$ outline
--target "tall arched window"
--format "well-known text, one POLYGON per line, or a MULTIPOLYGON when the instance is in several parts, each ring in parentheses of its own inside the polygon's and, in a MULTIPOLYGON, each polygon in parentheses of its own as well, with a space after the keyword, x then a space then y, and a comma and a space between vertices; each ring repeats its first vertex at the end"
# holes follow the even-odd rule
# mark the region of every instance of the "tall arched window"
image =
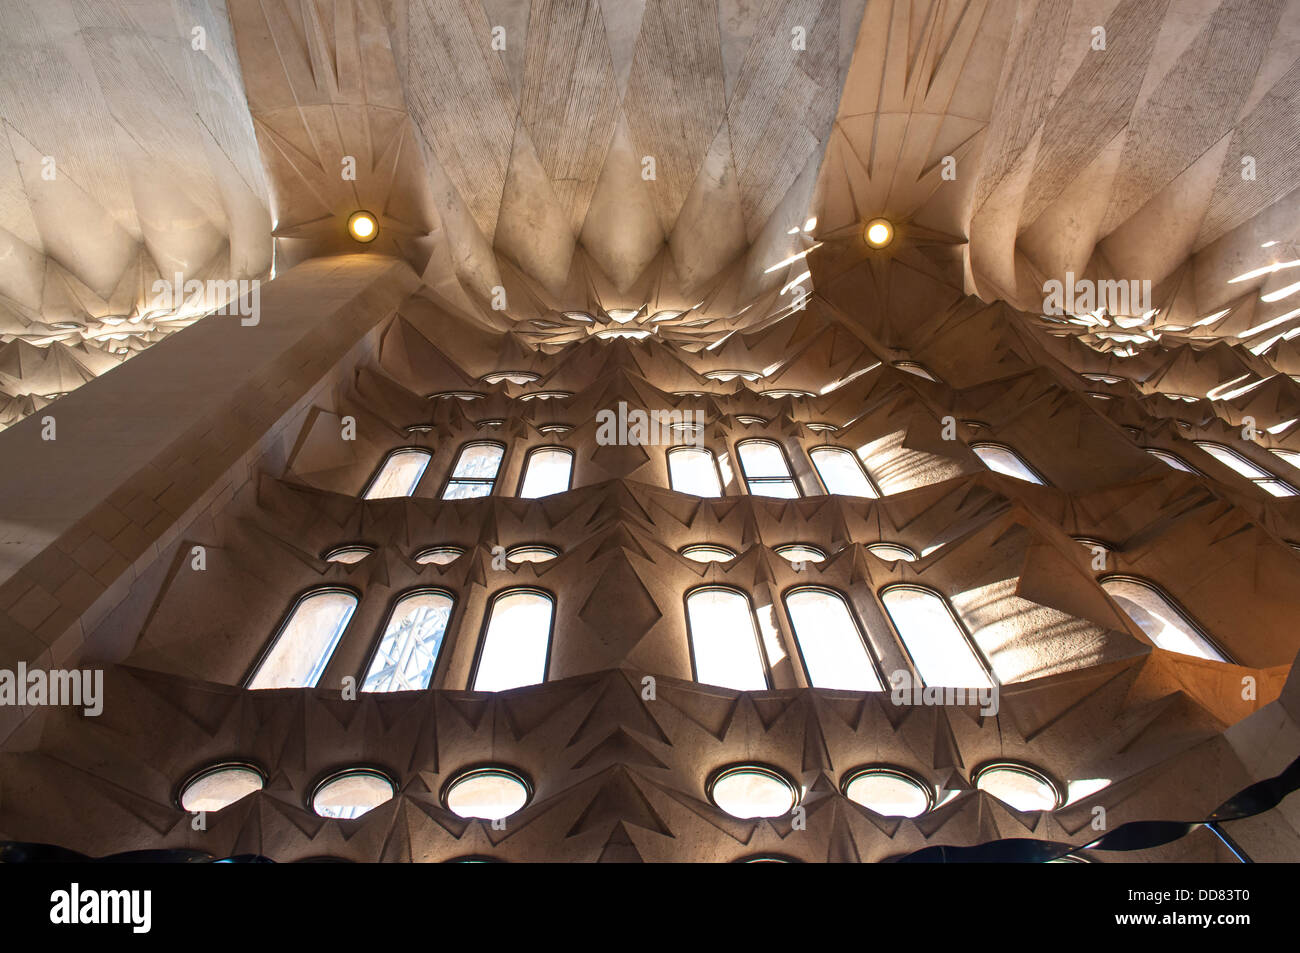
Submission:
POLYGON ((430 451, 417 448, 405 448, 392 451, 386 457, 364 490, 362 498, 366 500, 412 496, 431 458, 430 451))
POLYGON ((517 588, 498 593, 491 601, 471 683, 471 690, 496 692, 545 682, 549 658, 554 607, 554 599, 544 591, 528 588, 517 588))
POLYGON ((358 604, 358 596, 350 590, 334 587, 323 587, 305 593, 296 601, 247 682, 249 689, 264 689, 314 687, 358 604))
POLYGON ((924 685, 929 686, 961 688, 990 688, 992 684, 988 668, 944 597, 931 589, 908 584, 898 584, 884 588, 879 596, 924 685))
POLYGON ((1273 496, 1280 497, 1294 496, 1300 494, 1300 490, 1257 466, 1235 450, 1223 445, 1208 441, 1194 441, 1197 445, 1216 459, 1273 496))
POLYGON ((574 456, 573 451, 562 447, 538 447, 529 452, 525 462, 524 471, 518 496, 529 499, 542 497, 566 491, 570 488, 574 456))
POLYGON ((736 448, 747 489, 750 494, 792 499, 800 496, 784 454, 776 441, 764 439, 753 439, 740 442, 736 448))
POLYGON ((699 682, 740 691, 766 690, 769 686, 758 628, 749 598, 737 590, 719 587, 702 587, 688 593, 686 600, 689 640, 695 677, 699 682))
POLYGON ((1098 580, 1103 588, 1158 647, 1169 651, 1215 661, 1230 661, 1175 601, 1157 586, 1140 578, 1121 575, 1111 575, 1098 580))
POLYGON ((702 497, 721 497, 721 484, 716 463, 713 454, 707 449, 703 448, 679 446, 668 450, 667 455, 670 483, 670 487, 674 490, 702 497))
POLYGON ((814 447, 809 451, 809 455, 828 493, 833 494, 876 498, 880 496, 859 458, 847 448, 830 445, 814 447))
POLYGON ((796 642, 809 682, 813 687, 860 691, 883 691, 884 686, 863 635, 844 597, 834 590, 812 587, 794 589, 785 595, 785 603, 793 628, 796 642))
POLYGON ((976 453, 990 470, 1028 482, 1041 485, 1047 485, 1047 481, 1040 476, 1016 451, 1004 445, 989 443, 970 444, 971 450, 976 453))
POLYGON ((454 500, 490 496, 506 449, 499 443, 479 441, 466 444, 461 449, 455 465, 442 494, 443 500, 454 500))
POLYGON ((442 590, 420 589, 403 595, 394 606, 388 618, 384 633, 375 651, 362 686, 362 692, 379 692, 424 690, 429 687, 454 603, 451 594, 442 590))

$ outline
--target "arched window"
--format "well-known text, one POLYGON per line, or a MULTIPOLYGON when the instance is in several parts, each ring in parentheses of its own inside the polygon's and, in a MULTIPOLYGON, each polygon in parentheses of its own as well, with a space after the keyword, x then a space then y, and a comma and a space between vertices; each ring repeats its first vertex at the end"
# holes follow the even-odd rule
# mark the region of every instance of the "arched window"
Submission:
POLYGON ((945 599, 933 590, 909 584, 887 586, 880 594, 881 600, 924 685, 957 688, 991 688, 992 684, 988 668, 945 599))
POLYGON ((1041 485, 1047 485, 1047 481, 1043 478, 1021 458, 1017 452, 1004 445, 989 443, 970 444, 971 448, 990 470, 1028 482, 1041 485))
POLYGON ((454 500, 489 496, 492 492, 505 450, 503 445, 492 442, 473 442, 462 446, 455 465, 442 494, 443 500, 454 500))
POLYGON ((752 439, 737 444, 737 451, 748 492, 753 495, 760 495, 791 499, 798 498, 800 494, 791 474, 789 466, 779 444, 772 440, 752 439))
POLYGON ((688 593, 686 600, 689 640, 695 679, 700 682, 740 691, 766 690, 769 686, 756 620, 749 598, 737 590, 718 587, 703 587, 688 593))
POLYGON ((524 472, 519 491, 519 498, 533 499, 567 491, 570 487, 574 456, 573 451, 562 447, 538 447, 529 452, 525 462, 524 472))
POLYGON ((812 587, 794 589, 785 595, 785 605, 791 621, 796 643, 810 684, 814 687, 858 691, 883 691, 885 686, 865 641, 863 634, 843 596, 834 590, 812 587))
POLYGON ((546 678, 550 648, 554 601, 550 595, 537 589, 510 589, 497 594, 491 602, 471 682, 471 690, 497 692, 544 682, 546 678))
POLYGON ((324 587, 307 592, 296 601, 248 681, 247 688, 258 689, 314 687, 357 606, 358 596, 352 591, 334 587, 324 587))
POLYGON ((1169 651, 1215 661, 1230 661, 1227 657, 1190 618, 1180 606, 1157 586, 1145 580, 1131 576, 1111 575, 1098 580, 1103 588, 1158 647, 1169 651))
POLYGON ((411 496, 419 482, 431 458, 430 451, 416 448, 405 448, 390 452, 364 490, 362 498, 368 500, 411 496))
POLYGON ((1171 468, 1184 472, 1195 474, 1200 472, 1177 455, 1169 451, 1155 448, 1143 448, 1148 453, 1167 464, 1171 468))
POLYGON ((708 449, 681 446, 668 449, 667 456, 671 489, 703 497, 720 497, 722 492, 720 477, 713 454, 708 449))
POLYGON ((810 449, 809 455, 828 493, 833 494, 876 498, 880 496, 859 459, 853 452, 843 447, 833 446, 820 446, 810 449))
POLYGON ((1294 496, 1300 493, 1296 488, 1257 466, 1236 451, 1226 446, 1208 441, 1195 441, 1196 445, 1204 450, 1216 459, 1270 494, 1276 497, 1294 496))
POLYGON ((390 612, 384 633, 375 651, 362 686, 362 692, 379 692, 424 690, 429 686, 454 604, 451 594, 441 590, 423 589, 403 594, 390 612))

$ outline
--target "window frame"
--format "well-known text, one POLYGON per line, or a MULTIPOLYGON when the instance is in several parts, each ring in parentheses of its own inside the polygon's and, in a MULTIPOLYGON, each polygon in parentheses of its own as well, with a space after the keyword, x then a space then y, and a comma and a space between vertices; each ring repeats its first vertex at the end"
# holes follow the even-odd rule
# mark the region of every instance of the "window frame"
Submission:
POLYGON ((748 592, 736 586, 719 583, 707 583, 687 589, 683 596, 683 609, 688 645, 688 653, 691 666, 692 682, 698 685, 705 685, 727 691, 770 691, 774 689, 770 660, 768 658, 752 597, 748 592), (694 637, 689 606, 691 597, 696 594, 716 590, 738 594, 744 598, 750 618, 753 634, 758 651, 758 658, 766 685, 764 689, 738 689, 702 682, 699 677, 694 646, 694 637))
MULTIPOLYGON (((1105 583, 1111 581, 1126 582, 1148 590, 1164 601, 1195 634, 1202 639, 1216 652, 1220 655, 1220 659, 1202 659, 1202 661, 1216 661, 1228 664, 1240 665, 1232 654, 1225 649, 1221 642, 1212 635, 1205 626, 1190 613, 1182 603, 1163 587, 1146 577, 1124 572, 1110 572, 1096 576, 1096 581, 1110 599, 1114 602, 1115 598, 1105 587, 1105 583)), ((1127 619, 1142 632, 1143 636, 1153 647, 1174 654, 1184 654, 1159 646, 1131 616, 1119 605, 1120 610, 1127 619)), ((1189 658, 1200 658, 1189 654, 1189 658)))
POLYGON ((841 445, 827 442, 807 449, 807 453, 810 463, 824 494, 828 496, 843 496, 847 494, 831 493, 818 466, 815 454, 818 451, 828 451, 844 454, 852 458, 857 465, 864 478, 872 496, 863 496, 851 495, 856 499, 879 499, 883 497, 883 493, 870 474, 860 457, 850 449, 841 445))
MULTIPOLYGON (((1033 465, 1015 448, 1005 443, 989 440, 978 440, 967 444, 968 448, 981 460, 981 464, 991 473, 1001 476, 1010 476, 1009 474, 1002 474, 992 468, 975 450, 979 447, 986 447, 1001 450, 1010 454, 1019 461, 1024 468, 1036 477, 1040 485, 1046 487, 1052 487, 1053 485, 1038 468, 1033 465)), ((1011 475, 1012 479, 1019 479, 1011 475)), ((1022 480, 1019 482, 1030 482, 1022 480)))
POLYGON ((518 499, 529 500, 537 500, 567 492, 572 489, 576 464, 576 454, 572 448, 561 445, 545 444, 529 448, 524 457, 514 497, 518 499), (522 492, 527 480, 532 459, 541 451, 558 451, 568 456, 569 462, 567 480, 565 489, 541 496, 533 497, 523 497, 522 492))
POLYGON ((391 695, 394 691, 365 691, 363 687, 397 609, 406 598, 423 594, 443 595, 451 601, 451 607, 428 685, 423 689, 415 689, 410 691, 427 691, 432 689, 443 664, 444 653, 460 608, 460 601, 456 593, 444 587, 429 585, 418 585, 400 591, 393 596, 376 635, 366 655, 357 680, 357 693, 371 695, 391 695))
POLYGON ((508 454, 508 445, 502 441, 486 439, 474 439, 461 444, 456 453, 438 495, 439 502, 462 502, 466 499, 476 499, 489 498, 495 495, 497 485, 508 454), (490 481, 482 478, 456 478, 454 474, 465 452, 473 446, 496 446, 503 451, 495 474, 490 481), (479 497, 471 497, 458 500, 447 500, 446 492, 453 483, 462 484, 489 485, 489 493, 479 497))
POLYGON ((504 596, 519 593, 528 593, 542 596, 550 601, 551 609, 547 635, 547 645, 541 680, 531 685, 544 685, 550 680, 550 667, 554 646, 554 636, 558 606, 558 596, 553 592, 540 586, 530 585, 510 585, 494 593, 487 601, 468 678, 466 691, 492 695, 500 694, 500 691, 511 691, 529 686, 518 686, 514 688, 497 691, 478 689, 474 687, 480 667, 489 629, 491 625, 496 605, 504 596))
POLYGON ((781 603, 789 629, 808 687, 831 691, 871 692, 871 689, 846 689, 815 686, 808 667, 796 626, 788 604, 789 597, 800 592, 821 592, 840 599, 856 632, 881 687, 880 692, 890 692, 891 685, 867 636, 867 632, 847 594, 829 585, 813 583, 790 586, 781 593, 781 603))
POLYGON ((735 442, 733 448, 741 478, 744 482, 746 495, 763 497, 774 500, 789 499, 802 499, 806 497, 796 477, 788 454, 780 441, 770 437, 748 437, 735 442), (751 478, 748 474, 741 448, 746 444, 769 444, 777 448, 786 467, 787 476, 783 478, 771 477, 761 477, 751 478), (755 479, 761 484, 776 484, 788 482, 793 486, 796 494, 793 498, 776 497, 765 494, 755 494, 752 490, 751 484, 755 479))
POLYGON ((353 597, 354 601, 352 610, 325 658, 316 678, 311 685, 299 686, 300 690, 315 688, 351 624, 360 606, 362 595, 361 591, 351 586, 335 584, 313 585, 298 592, 282 616, 273 633, 263 646, 239 683, 241 689, 251 691, 272 691, 285 689, 253 689, 250 684, 282 636, 302 603, 314 595, 332 592, 344 593, 353 597))
POLYGON ((340 823, 357 821, 391 801, 397 799, 401 793, 401 788, 396 774, 390 772, 384 767, 374 763, 368 762, 346 766, 328 771, 318 777, 308 790, 306 801, 306 810, 313 816, 325 821, 340 823), (391 786, 392 794, 387 800, 364 812, 359 817, 347 818, 331 817, 320 813, 316 810, 315 801, 320 792, 330 784, 355 776, 377 777, 385 781, 391 786))
MULTIPOLYGON (((938 598, 948 613, 957 629, 971 650, 975 659, 983 668, 991 686, 996 689, 1001 684, 994 667, 958 614, 945 594, 934 587, 914 582, 901 581, 888 583, 878 589, 876 595, 884 616, 895 636, 911 669, 911 673, 921 688, 930 687, 921 673, 914 656, 884 599, 885 592, 906 589, 928 593, 938 598)), ((967 685, 966 691, 973 690, 967 685)), ((933 686, 944 688, 951 686, 933 686)))
POLYGON ((668 473, 668 481, 670 490, 703 499, 720 499, 726 496, 726 489, 716 454, 708 447, 689 445, 676 445, 668 448, 665 454, 665 462, 668 473), (677 488, 674 484, 672 460, 672 455, 682 452, 702 452, 708 455, 717 484, 717 494, 710 496, 701 496, 690 491, 677 488))
POLYGON ((1248 481, 1271 498, 1278 499, 1300 496, 1300 488, 1294 484, 1273 472, 1268 468, 1252 460, 1226 444, 1212 440, 1197 439, 1191 442, 1213 459, 1215 463, 1229 470, 1237 477, 1248 481), (1213 447, 1235 458, 1248 466, 1266 475, 1262 477, 1253 477, 1239 472, 1210 452, 1206 447, 1213 447), (1276 483, 1288 488, 1292 492, 1285 494, 1273 494, 1262 485, 1267 483, 1276 483))
POLYGON ((1161 447, 1141 446, 1141 449, 1151 456, 1161 461, 1166 467, 1195 476, 1204 476, 1204 472, 1191 464, 1178 453, 1161 447), (1171 458, 1180 464, 1175 465, 1165 458, 1171 458))
POLYGON ((375 502, 396 499, 408 499, 413 498, 423 482, 433 459, 433 451, 426 447, 409 445, 391 449, 383 457, 363 486, 358 498, 364 502, 375 502), (425 457, 424 466, 409 493, 403 496, 391 497, 381 497, 369 499, 367 495, 380 477, 390 459, 399 454, 412 452, 419 453, 425 457))

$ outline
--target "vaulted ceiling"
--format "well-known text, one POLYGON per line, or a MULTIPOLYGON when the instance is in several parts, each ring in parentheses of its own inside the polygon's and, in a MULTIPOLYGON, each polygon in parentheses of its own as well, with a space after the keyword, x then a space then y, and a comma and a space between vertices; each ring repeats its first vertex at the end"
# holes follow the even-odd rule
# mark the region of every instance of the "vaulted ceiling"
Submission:
POLYGON ((0 163, 0 427, 198 317, 193 307, 156 308, 149 291, 156 278, 264 278, 308 257, 354 249, 343 224, 357 207, 377 213, 382 229, 372 249, 410 260, 437 304, 532 345, 557 345, 593 334, 650 334, 694 348, 767 325, 804 306, 874 341, 909 347, 911 330, 972 296, 1009 304, 1011 316, 1065 356, 1076 338, 1114 362, 1222 342, 1260 377, 1300 373, 1300 343, 1277 337, 1300 328, 1291 270, 1270 267, 1297 259, 1300 153, 1300 4, 1294 0, 255 0, 16 1, 2 13, 0 107, 10 161, 0 163), (1151 281, 1150 307, 1042 319, 1045 281, 1067 277, 1151 281), (897 224, 895 241, 879 252, 861 242, 862 223, 879 215, 897 224))

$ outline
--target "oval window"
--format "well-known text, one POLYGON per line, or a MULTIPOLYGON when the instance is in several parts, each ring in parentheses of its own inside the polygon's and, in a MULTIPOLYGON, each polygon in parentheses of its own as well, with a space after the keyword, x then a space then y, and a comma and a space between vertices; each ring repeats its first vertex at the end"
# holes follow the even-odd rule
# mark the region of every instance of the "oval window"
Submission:
POLYGON ((210 766, 193 775, 183 786, 178 800, 183 809, 190 812, 216 812, 252 793, 262 790, 265 779, 259 770, 248 764, 236 762, 230 762, 210 766))
POLYGON ((882 816, 914 818, 926 813, 933 807, 934 799, 933 789, 912 774, 897 768, 885 766, 876 766, 857 770, 846 776, 843 786, 844 795, 856 803, 882 816))
POLYGON ((492 766, 469 770, 459 775, 447 785, 443 800, 449 810, 461 817, 496 820, 508 817, 523 808, 531 798, 532 788, 524 776, 515 770, 502 766, 492 766))
POLYGON ((363 815, 393 798, 396 792, 395 784, 388 776, 378 770, 365 768, 346 769, 330 776, 318 785, 311 799, 312 810, 319 816, 336 819, 353 819, 363 815))
POLYGON ((793 781, 780 771, 763 765, 751 764, 738 764, 718 771, 708 786, 708 794, 713 803, 730 815, 744 819, 782 816, 791 812, 798 802, 799 790, 793 781))

